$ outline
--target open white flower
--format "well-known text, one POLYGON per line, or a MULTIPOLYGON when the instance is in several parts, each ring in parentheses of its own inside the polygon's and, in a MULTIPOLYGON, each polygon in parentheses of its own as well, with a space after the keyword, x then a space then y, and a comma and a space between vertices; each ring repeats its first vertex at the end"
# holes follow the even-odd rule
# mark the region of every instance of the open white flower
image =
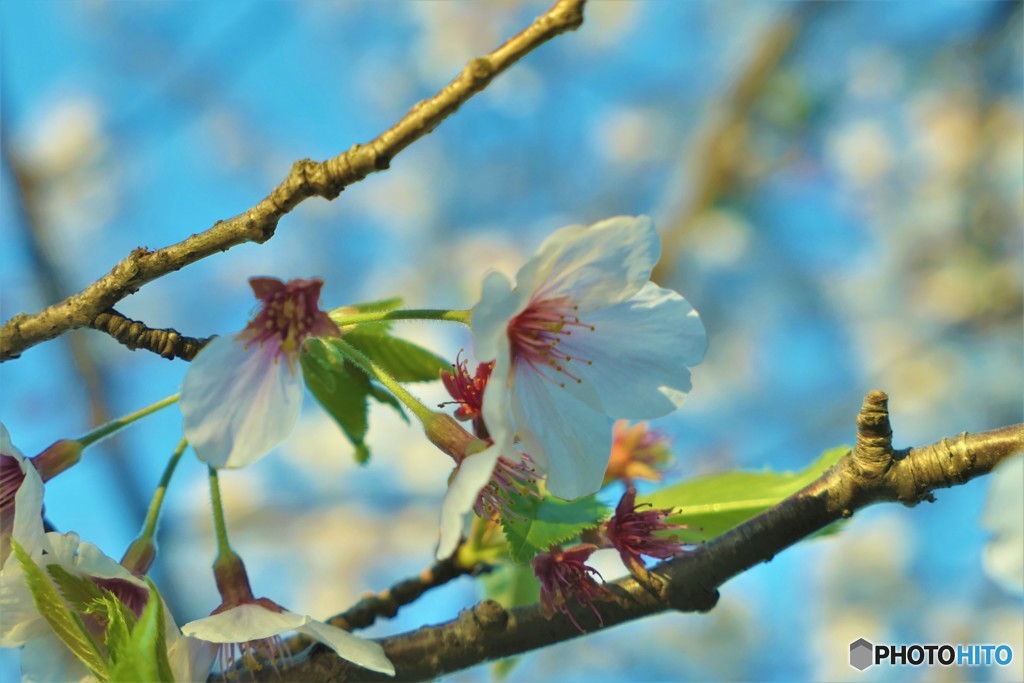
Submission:
POLYGON ((184 434, 201 459, 214 467, 239 468, 258 460, 286 437, 294 427, 300 410, 304 385, 301 371, 296 365, 304 340, 310 336, 339 336, 339 329, 317 305, 323 281, 316 279, 296 279, 286 283, 270 277, 256 277, 249 281, 262 307, 243 331, 233 336, 216 338, 207 344, 193 361, 185 376, 179 403, 184 417, 184 434))
POLYGON ((369 670, 394 675, 396 670, 379 644, 313 619, 309 616, 290 612, 268 598, 254 598, 244 564, 238 554, 230 553, 218 558, 214 566, 214 572, 223 603, 209 616, 184 625, 181 630, 185 635, 220 645, 219 658, 222 672, 229 670, 239 662, 255 668, 261 666, 260 659, 275 661, 288 655, 281 638, 281 634, 294 631, 304 634, 328 646, 341 657, 369 670))
MULTIPOLYGON (((380 645, 309 617, 288 611, 266 599, 256 599, 236 606, 184 625, 181 630, 187 635, 204 641, 232 646, 245 658, 257 654, 273 659, 281 655, 279 635, 294 631, 306 635, 328 646, 343 658, 369 670, 394 675, 395 670, 380 645)), ((222 658, 230 665, 235 658, 231 655, 222 658)))
MULTIPOLYGON (((25 570, 20 560, 13 555, 4 563, 0 579, 0 647, 22 647, 22 674, 25 681, 90 681, 96 678, 54 632, 45 617, 40 613, 27 583, 25 570)), ((88 578, 98 586, 111 592, 138 616, 150 596, 148 585, 91 543, 81 542, 77 534, 51 532, 41 536, 35 551, 25 550, 31 560, 43 568, 57 564, 72 575, 88 578)), ((214 652, 208 645, 182 636, 165 606, 165 628, 169 661, 176 681, 206 680, 212 667, 214 652)))
MULTIPOLYGON (((612 418, 641 419, 660 417, 680 407, 691 385, 689 368, 702 360, 707 338, 698 314, 680 294, 648 282, 661 248, 658 237, 648 217, 612 217, 588 227, 577 225, 560 229, 545 240, 534 257, 517 272, 515 287, 502 274, 492 273, 485 280, 481 299, 472 312, 474 352, 479 359, 496 361, 483 398, 483 418, 491 432, 517 434, 520 449, 531 456, 540 472, 546 472, 549 492, 567 500, 595 492, 601 485, 610 453, 612 418)), ((509 451, 508 445, 498 445, 502 453, 509 451)))

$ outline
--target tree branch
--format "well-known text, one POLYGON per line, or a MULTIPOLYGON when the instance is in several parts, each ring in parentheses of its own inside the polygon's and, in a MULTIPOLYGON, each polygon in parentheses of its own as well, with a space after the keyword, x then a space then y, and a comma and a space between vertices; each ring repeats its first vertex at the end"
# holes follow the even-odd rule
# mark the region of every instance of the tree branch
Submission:
POLYGON ((286 178, 265 198, 253 207, 180 242, 155 251, 139 246, 107 274, 76 294, 35 314, 17 314, 0 328, 0 361, 10 360, 36 344, 56 337, 69 330, 92 325, 99 315, 149 282, 209 256, 247 242, 264 243, 273 236, 279 220, 304 200, 314 196, 332 200, 346 187, 388 167, 394 157, 415 141, 426 135, 496 77, 534 49, 555 37, 582 25, 584 0, 558 0, 552 8, 532 22, 527 28, 488 55, 471 60, 461 73, 436 95, 415 105, 399 122, 365 145, 356 145, 344 153, 321 162, 305 159, 295 162, 286 178))
MULTIPOLYGON (((716 606, 718 588, 731 578, 775 556, 779 552, 864 507, 877 502, 901 502, 909 506, 931 499, 932 490, 958 485, 985 474, 1004 459, 1024 452, 1024 423, 977 434, 964 434, 924 446, 900 451, 892 449, 886 394, 875 390, 867 395, 858 418, 857 443, 853 450, 812 484, 762 513, 691 552, 661 564, 652 571, 660 580, 646 587, 630 577, 608 584, 615 598, 599 604, 601 623, 585 605, 572 610, 574 618, 592 632, 664 611, 705 612, 716 606)), ((507 609, 487 599, 462 613, 453 621, 380 640, 398 672, 393 680, 353 666, 319 645, 307 658, 283 669, 253 672, 256 680, 282 679, 288 681, 329 680, 333 681, 374 680, 414 681, 431 679, 489 661, 520 654, 582 635, 564 614, 547 621, 538 605, 507 609)))
POLYGON ((180 335, 176 330, 169 328, 156 329, 147 327, 144 323, 130 319, 112 308, 97 315, 89 325, 93 329, 104 332, 132 350, 141 349, 149 350, 167 359, 181 358, 188 361, 193 360, 196 355, 212 338, 195 338, 180 335))

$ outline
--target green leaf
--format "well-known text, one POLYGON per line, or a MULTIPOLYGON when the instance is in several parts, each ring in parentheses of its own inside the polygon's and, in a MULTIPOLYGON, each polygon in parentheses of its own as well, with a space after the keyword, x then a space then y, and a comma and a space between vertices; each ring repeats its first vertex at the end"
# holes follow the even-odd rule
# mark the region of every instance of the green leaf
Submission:
POLYGON ((11 539, 12 550, 24 570, 26 582, 40 615, 48 622, 54 632, 79 660, 87 667, 102 681, 106 681, 109 677, 106 661, 98 645, 84 625, 79 615, 68 609, 54 586, 47 578, 46 573, 40 568, 17 542, 11 539))
POLYGON ((511 498, 511 514, 504 517, 502 521, 511 556, 516 562, 523 563, 527 562, 540 552, 545 551, 551 546, 563 543, 587 529, 598 526, 609 514, 609 509, 591 496, 568 502, 549 497, 541 499, 528 495, 511 498))
POLYGON ((387 335, 368 333, 361 326, 344 335, 344 341, 357 349, 397 381, 404 382, 433 381, 440 378, 440 371, 450 369, 450 364, 442 358, 423 348, 407 341, 387 335))
POLYGON ((82 612, 86 611, 89 605, 95 601, 101 599, 103 591, 93 582, 87 578, 74 575, 58 564, 51 564, 45 568, 65 598, 77 610, 82 612))
MULTIPOLYGON (((482 577, 483 597, 496 601, 504 607, 509 608, 536 603, 540 595, 540 584, 529 565, 510 563, 506 562, 482 577)), ((494 680, 503 681, 521 659, 517 656, 503 659, 492 664, 490 669, 494 680)))
POLYGON ((673 523, 690 525, 690 529, 672 531, 683 542, 695 543, 709 540, 718 536, 798 491, 815 480, 850 450, 846 446, 825 451, 815 462, 800 472, 732 472, 699 477, 637 498, 639 503, 648 503, 655 508, 672 508, 676 512, 667 520, 673 523))
POLYGON ((371 389, 370 378, 342 357, 336 348, 320 339, 308 341, 300 360, 306 384, 316 399, 332 417, 355 448, 356 460, 364 464, 369 458, 369 450, 365 440, 368 428, 367 409, 367 397, 371 389))
POLYGON ((174 679, 168 656, 164 610, 161 599, 152 582, 147 579, 149 586, 149 599, 131 633, 127 644, 121 648, 111 672, 111 682, 154 681, 173 683, 174 679))
POLYGON ((107 625, 105 633, 105 639, 108 656, 111 668, 111 676, 116 678, 116 672, 118 664, 124 657, 129 647, 131 626, 135 621, 134 615, 126 609, 119 609, 118 606, 125 607, 113 594, 108 593, 107 597, 108 601, 104 606, 103 610, 107 615, 107 625), (131 616, 131 624, 127 617, 131 616), (112 605, 109 600, 113 601, 112 605))

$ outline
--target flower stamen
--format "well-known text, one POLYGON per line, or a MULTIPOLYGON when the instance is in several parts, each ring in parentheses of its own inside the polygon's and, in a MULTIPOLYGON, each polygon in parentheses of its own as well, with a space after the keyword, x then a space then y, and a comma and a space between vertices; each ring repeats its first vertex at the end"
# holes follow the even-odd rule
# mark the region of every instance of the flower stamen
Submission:
POLYGON ((551 369, 579 384, 583 382, 582 378, 568 369, 568 364, 572 362, 583 362, 591 366, 591 361, 572 356, 560 347, 572 333, 574 329, 593 332, 596 328, 592 325, 581 322, 577 315, 578 307, 572 304, 568 295, 543 299, 535 297, 522 312, 510 321, 508 328, 508 337, 510 341, 513 363, 526 362, 543 377, 564 387, 566 385, 545 373, 545 369, 551 369))

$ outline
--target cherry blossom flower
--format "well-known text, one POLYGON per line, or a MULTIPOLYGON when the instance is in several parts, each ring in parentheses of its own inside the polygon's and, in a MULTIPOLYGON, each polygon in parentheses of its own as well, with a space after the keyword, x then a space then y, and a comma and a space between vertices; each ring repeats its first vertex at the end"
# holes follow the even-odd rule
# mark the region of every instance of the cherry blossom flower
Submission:
POLYGON ((611 597, 612 593, 602 585, 595 581, 594 576, 601 578, 600 573, 585 563, 599 547, 592 544, 581 544, 566 550, 554 545, 548 552, 538 554, 531 563, 535 573, 541 584, 540 600, 543 613, 549 619, 556 613, 564 613, 581 632, 586 631, 577 621, 570 610, 570 599, 578 605, 588 605, 597 618, 599 624, 603 624, 603 619, 594 602, 611 597))
MULTIPOLYGON (((588 227, 576 225, 558 230, 543 243, 535 256, 517 272, 515 287, 502 274, 492 273, 484 280, 482 297, 471 314, 476 357, 496 362, 483 397, 483 418, 490 430, 518 436, 521 450, 532 455, 552 494, 568 500, 595 492, 601 485, 611 449, 611 418, 644 419, 665 415, 680 406, 691 387, 689 367, 702 361, 707 339, 699 316, 681 295, 648 282, 660 250, 658 236, 647 217, 613 217, 588 227)), ((494 438, 503 454, 508 446, 494 438)))
POLYGON ((660 432, 650 429, 645 421, 629 427, 627 420, 618 420, 614 426, 610 457, 604 477, 604 485, 614 481, 622 481, 628 486, 632 485, 635 479, 658 481, 662 478, 659 470, 672 460, 668 444, 668 439, 660 432))
POLYGON ((184 378, 180 401, 186 437, 201 459, 214 467, 239 468, 258 460, 288 435, 297 421, 303 393, 302 372, 296 365, 304 340, 311 336, 340 336, 340 330, 324 311, 319 310, 318 302, 323 281, 319 279, 295 279, 286 283, 274 278, 256 276, 249 281, 260 304, 257 314, 242 332, 232 337, 218 337, 207 344, 194 360, 184 378))
POLYGON ((378 643, 351 634, 344 630, 287 610, 267 598, 254 598, 242 560, 235 553, 223 560, 218 559, 214 570, 223 603, 208 617, 185 624, 181 630, 188 636, 220 645, 218 656, 222 673, 228 671, 239 663, 251 668, 260 668, 264 661, 273 666, 289 654, 281 638, 281 634, 294 631, 308 636, 334 650, 339 656, 364 668, 393 676, 396 670, 378 643))
POLYGON ((474 374, 469 372, 467 361, 461 360, 461 352, 451 372, 442 372, 442 382, 459 407, 454 414, 458 419, 472 422, 474 434, 489 445, 478 453, 466 452, 465 439, 450 438, 446 441, 456 446, 443 449, 455 460, 456 468, 450 480, 448 491, 442 506, 440 542, 437 551, 437 559, 444 559, 454 553, 462 533, 465 518, 472 510, 480 517, 513 516, 509 502, 511 496, 536 494, 533 486, 538 478, 532 458, 513 449, 506 435, 495 444, 482 417, 482 399, 494 362, 479 364, 474 374))
MULTIPOLYGON (((60 639, 40 612, 28 586, 25 570, 19 558, 12 556, 4 562, 0 577, 0 647, 22 647, 22 679, 29 681, 76 681, 95 680, 94 676, 60 639)), ((77 534, 51 532, 40 535, 34 551, 25 548, 30 560, 43 567, 58 565, 70 574, 90 579, 95 585, 112 593, 136 615, 140 615, 150 595, 148 584, 90 543, 81 542, 77 534)), ((166 642, 170 667, 177 681, 206 680, 212 667, 214 651, 204 644, 182 636, 164 605, 166 642)), ((92 615, 79 615, 102 643, 103 627, 92 615)), ((20 544, 26 537, 18 538, 16 533, 15 539, 20 544)))
POLYGON ((623 562, 632 575, 638 579, 644 580, 649 576, 642 558, 644 555, 662 560, 670 558, 684 551, 684 544, 672 537, 658 536, 656 532, 667 530, 688 528, 683 525, 671 524, 666 522, 667 517, 671 514, 670 510, 653 509, 640 511, 639 508, 650 507, 649 503, 636 505, 636 488, 629 487, 621 499, 613 517, 604 524, 603 530, 609 544, 618 551, 623 562))

